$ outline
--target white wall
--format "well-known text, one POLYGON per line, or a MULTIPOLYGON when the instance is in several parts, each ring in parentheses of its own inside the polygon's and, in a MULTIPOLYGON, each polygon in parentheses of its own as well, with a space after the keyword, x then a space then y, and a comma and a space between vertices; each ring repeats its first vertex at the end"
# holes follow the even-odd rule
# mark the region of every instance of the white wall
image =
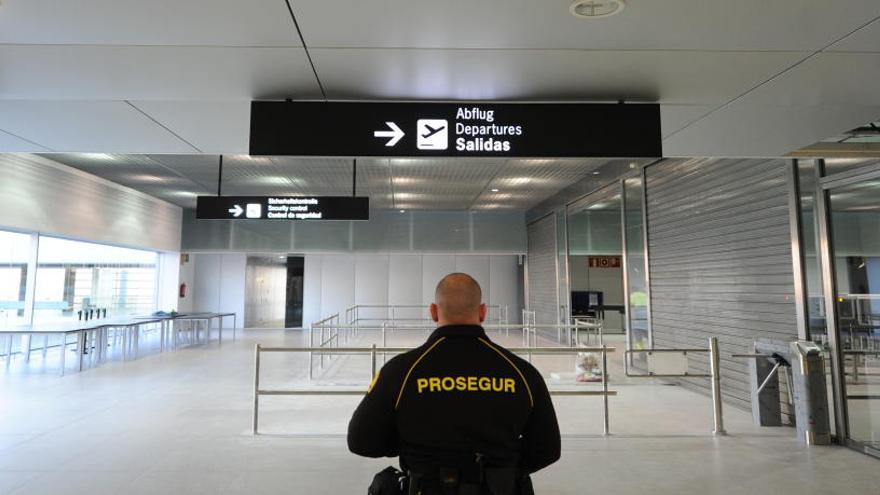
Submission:
POLYGON ((182 209, 172 204, 39 156, 26 154, 0 154, 0 169, 3 175, 0 181, 0 228, 42 233, 86 241, 158 251, 179 252, 181 244, 182 209))
POLYGON ((182 313, 193 312, 193 293, 195 281, 195 264, 194 259, 191 255, 188 261, 181 264, 179 268, 179 277, 178 290, 179 288, 179 284, 186 284, 187 288, 187 292, 186 296, 182 298, 178 297, 177 310, 182 313))
MULTIPOLYGON (((405 254, 312 254, 305 256, 304 326, 337 312, 353 304, 426 305, 432 301, 435 287, 442 276, 455 271, 465 272, 473 276, 481 285, 486 304, 509 306, 511 321, 517 321, 520 313, 519 302, 518 262, 516 255, 427 255, 405 254)), ((422 309, 398 312, 398 317, 415 318, 427 318, 427 312, 422 309)), ((374 311, 361 315, 376 318, 385 317, 374 311)))
POLYGON ((179 263, 178 259, 181 242, 182 208, 148 195, 36 155, 26 154, 0 154, 0 168, 2 175, 0 182, 0 229, 42 234, 77 240, 160 252, 157 285, 157 306, 161 311, 178 308, 177 296, 179 263))
POLYGON ((178 286, 180 278, 180 255, 176 252, 160 253, 158 261, 158 289, 157 306, 159 311, 167 311, 178 309, 179 305, 178 290, 178 286))
POLYGON ((244 323, 246 259, 245 253, 211 254, 191 254, 194 265, 193 282, 191 289, 192 305, 192 312, 231 312, 236 313, 239 325, 244 323))

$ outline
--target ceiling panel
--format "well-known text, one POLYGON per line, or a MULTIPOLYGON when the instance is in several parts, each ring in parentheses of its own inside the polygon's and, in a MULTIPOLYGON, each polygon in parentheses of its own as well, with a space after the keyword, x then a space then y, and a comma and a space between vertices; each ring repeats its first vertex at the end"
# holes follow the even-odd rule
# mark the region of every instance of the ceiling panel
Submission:
MULTIPOLYGON (((846 105, 880 105, 880 79, 880 53, 855 53, 826 52, 817 54, 787 73, 780 76, 769 84, 757 89, 748 95, 750 102, 758 104, 795 105, 800 106, 839 104, 846 105)), ((861 124, 857 124, 842 131, 856 127, 861 124)), ((876 116, 866 121, 876 120, 876 116)))
POLYGON ((656 51, 564 51, 531 50, 525 51, 492 50, 310 49, 316 68, 330 99, 382 98, 391 99, 574 100, 604 100, 658 101, 668 104, 706 104, 726 102, 803 58, 804 54, 793 52, 765 52, 761 53, 656 51))
POLYGON ((818 54, 770 82, 669 136, 664 139, 664 156, 725 156, 732 157, 749 156, 768 157, 781 156, 876 119, 880 116, 880 85, 871 83, 880 79, 880 53, 849 53, 827 52, 818 54))
POLYGON ((153 151, 168 153, 186 153, 196 151, 162 127, 157 125, 135 109, 123 102, 91 101, 56 101, 0 100, 0 128, 19 137, 38 143, 53 151, 70 151, 118 153, 133 153, 153 151))
POLYGON ((507 162, 505 167, 499 171, 483 191, 473 205, 475 209, 503 209, 512 207, 526 209, 538 204, 550 196, 589 175, 608 160, 601 159, 512 159, 507 162))
POLYGON ((36 143, 30 142, 4 131, 0 130, 0 152, 33 152, 48 151, 48 149, 36 143))
POLYGON ((718 105, 671 105, 661 104, 661 136, 664 138, 695 120, 707 114, 716 108, 718 105))
POLYGON ((693 0, 631 1, 620 15, 600 20, 582 20, 569 15, 570 0, 449 0, 442 2, 427 2, 407 0, 299 0, 291 3, 309 47, 506 48, 644 49, 751 50, 816 50, 851 31, 868 20, 880 15, 880 4, 874 0, 775 0, 693 0))
POLYGON ((169 168, 163 166, 148 155, 93 153, 67 153, 65 154, 41 154, 46 158, 71 166, 100 177, 132 188, 183 207, 195 207, 195 199, 197 195, 215 192, 203 185, 199 184, 169 168))
POLYGON ((481 192, 506 163, 504 159, 464 159, 448 158, 420 159, 394 159, 390 160, 394 184, 393 189, 394 208, 412 209, 420 205, 426 206, 432 209, 468 209, 481 192))
MULTIPOLYGON (((517 160, 495 159, 393 159, 372 158, 357 160, 357 195, 371 197, 371 207, 379 209, 457 210, 476 209, 503 209, 526 210, 599 168, 607 160, 517 160)), ((194 208, 196 195, 216 194, 219 155, 164 155, 74 154, 43 154, 43 156, 133 188, 187 208, 194 208)), ((226 195, 346 195, 352 194, 352 163, 351 159, 281 157, 252 157, 245 155, 224 155, 222 192, 226 195)))
POLYGON ((300 42, 285 2, 281 0, 149 0, 84 0, 68 1, 46 0, 6 0, 0 6, 0 43, 35 44, 190 45, 259 46, 299 46, 300 42))
POLYGON ((219 159, 219 155, 173 155, 169 154, 163 155, 152 154, 147 157, 158 165, 156 166, 168 170, 177 175, 185 177, 208 193, 212 193, 216 192, 218 176, 219 159))
POLYGON ((667 157, 779 157, 814 143, 827 136, 837 134, 843 129, 850 129, 880 116, 880 106, 841 105, 789 106, 758 104, 746 101, 739 101, 666 138, 663 142, 663 155, 667 157))
POLYGON ((861 52, 880 52, 880 19, 875 19, 873 22, 830 47, 828 51, 861 52))
POLYGON ((201 100, 237 100, 320 97, 321 93, 303 48, 253 48, 129 46, 19 45, 0 45, 0 99, 201 100))
POLYGON ((250 102, 245 100, 235 101, 158 101, 138 100, 131 103, 157 121, 203 152, 231 154, 248 153, 250 125, 250 102))

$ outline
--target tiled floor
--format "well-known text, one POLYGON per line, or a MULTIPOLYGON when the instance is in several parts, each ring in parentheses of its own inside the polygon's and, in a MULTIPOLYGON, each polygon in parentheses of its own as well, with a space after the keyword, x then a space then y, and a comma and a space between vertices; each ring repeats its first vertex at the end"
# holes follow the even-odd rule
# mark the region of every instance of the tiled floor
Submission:
MULTIPOLYGON (((264 398, 260 437, 250 435, 254 343, 302 345, 300 332, 248 332, 238 341, 189 348, 58 377, 49 361, 44 369, 37 358, 26 370, 15 361, 7 372, 0 369, 0 494, 295 494, 362 494, 372 474, 393 461, 364 459, 347 453, 343 433, 357 397, 264 398)), ((752 426, 749 413, 729 408, 724 411, 729 437, 712 438, 711 404, 707 398, 677 387, 621 380, 620 354, 612 358, 612 387, 621 394, 611 399, 611 437, 601 437, 601 400, 597 398, 560 398, 555 402, 565 435, 562 460, 534 477, 538 493, 681 494, 730 493, 878 493, 880 462, 837 446, 805 449, 797 444, 791 429, 760 429, 752 426)), ((271 355, 264 359, 263 383, 267 388, 288 386, 306 377, 305 357, 271 355)), ((366 357, 341 358, 329 364, 321 383, 366 385, 369 363, 366 357)), ((568 374, 572 363, 542 357, 541 366, 568 374)), ((395 336, 388 345, 413 343, 413 337, 395 336)), ((518 346, 516 338, 498 340, 518 346)))

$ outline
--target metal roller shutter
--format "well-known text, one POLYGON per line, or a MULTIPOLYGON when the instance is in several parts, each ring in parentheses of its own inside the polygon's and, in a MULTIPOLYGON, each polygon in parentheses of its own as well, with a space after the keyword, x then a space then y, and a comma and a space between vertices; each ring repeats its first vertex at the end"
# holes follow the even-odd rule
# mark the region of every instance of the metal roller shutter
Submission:
POLYGON ((557 298, 557 289, 556 214, 550 214, 528 225, 527 231, 528 243, 528 270, 527 274, 528 292, 528 309, 536 312, 536 323, 555 324, 557 320, 558 303, 557 298))
MULTIPOLYGON (((785 164, 782 160, 732 159, 667 160, 647 169, 648 229, 653 332, 656 347, 706 347, 708 336, 718 336, 721 351, 722 389, 726 400, 739 407, 749 407, 750 395, 748 363, 744 360, 731 358, 730 354, 749 350, 755 339, 793 340, 797 338, 785 164)), ((706 372, 709 364, 707 354, 689 355, 692 371, 706 372)), ((687 385, 708 390, 709 380, 684 380, 687 385)))

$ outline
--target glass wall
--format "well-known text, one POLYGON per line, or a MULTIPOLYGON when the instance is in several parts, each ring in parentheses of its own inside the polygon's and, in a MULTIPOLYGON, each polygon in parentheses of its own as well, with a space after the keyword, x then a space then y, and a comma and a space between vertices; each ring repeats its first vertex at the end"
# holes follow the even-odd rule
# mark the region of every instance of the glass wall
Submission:
POLYGON ((835 259, 837 320, 844 360, 843 376, 846 380, 846 391, 849 437, 880 454, 880 369, 880 177, 832 189, 828 193, 835 259))
POLYGON ((31 248, 31 235, 0 231, 0 327, 20 325, 26 323, 25 305, 29 255, 31 248))
POLYGON ((34 301, 34 322, 46 322, 79 318, 79 311, 106 310, 107 317, 152 313, 157 308, 157 279, 158 253, 42 236, 39 241, 34 301))
POLYGON ((571 316, 597 316, 604 319, 604 330, 608 333, 623 333, 625 327, 622 259, 621 200, 619 182, 609 186, 568 207, 567 226, 569 255, 568 260, 569 283, 571 294, 571 316))
MULTIPOLYGON (((650 349, 650 343, 648 313, 648 283, 646 267, 644 236, 644 213, 642 187, 642 177, 635 177, 624 180, 624 190, 626 237, 626 243, 625 247, 627 284, 629 309, 629 335, 630 349, 650 349)), ((648 357, 643 353, 636 355, 642 357, 648 357)))

